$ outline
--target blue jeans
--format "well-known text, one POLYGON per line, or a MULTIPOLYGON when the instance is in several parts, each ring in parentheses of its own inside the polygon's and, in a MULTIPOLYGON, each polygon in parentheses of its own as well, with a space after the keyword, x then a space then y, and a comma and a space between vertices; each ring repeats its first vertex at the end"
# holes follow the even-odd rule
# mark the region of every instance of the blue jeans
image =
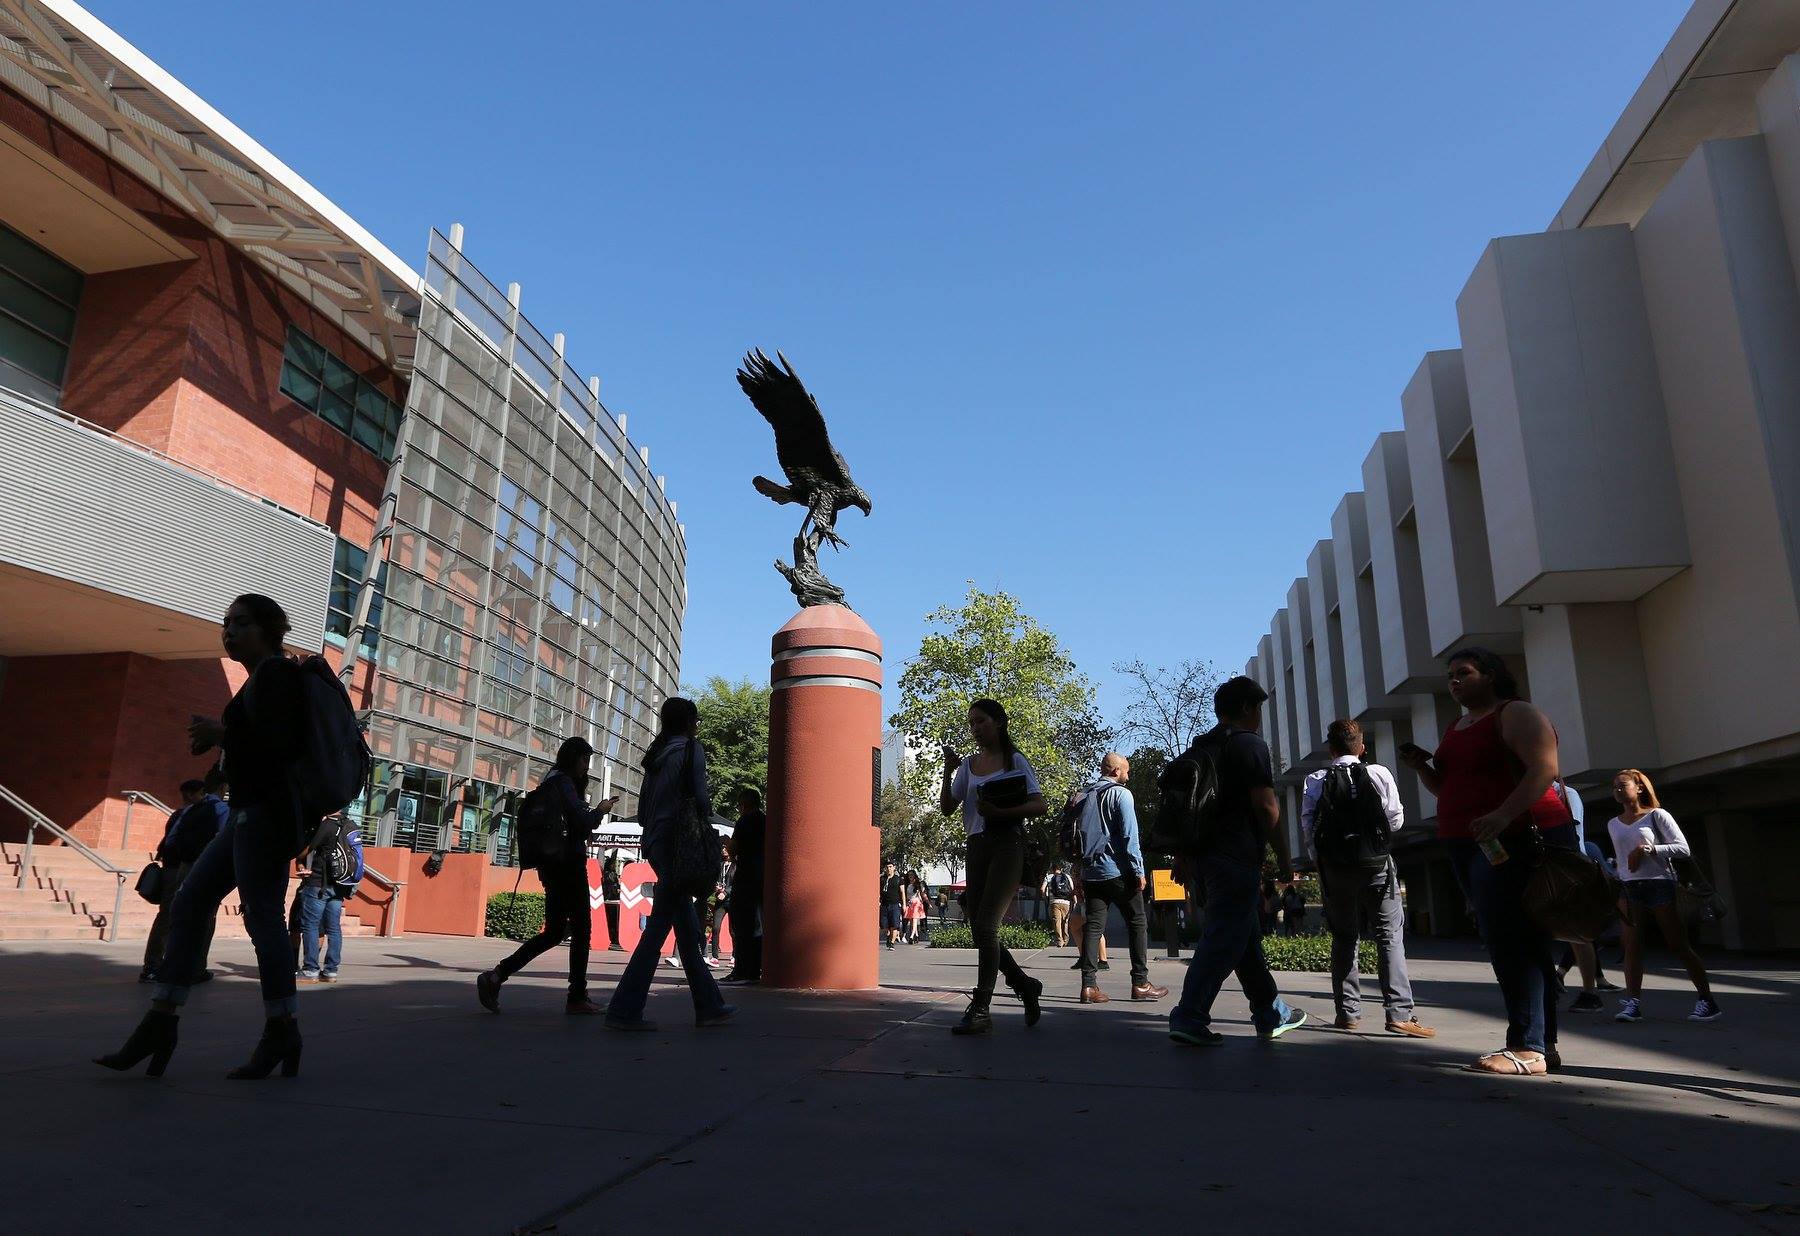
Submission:
POLYGON ((255 950, 266 1017, 292 1016, 297 1008, 292 949, 284 911, 289 869, 293 858, 295 831, 284 813, 263 803, 233 805, 226 823, 194 863, 176 896, 171 915, 170 932, 152 999, 180 1006, 186 1001, 190 985, 203 962, 219 906, 234 887, 239 891, 244 924, 255 950))
POLYGON ((1253 1023, 1260 1032, 1274 1028, 1287 1015, 1288 1007, 1280 998, 1263 951, 1260 912, 1260 871, 1255 867, 1215 852, 1200 857, 1195 864, 1206 893, 1202 935, 1187 970, 1181 997, 1169 1014, 1171 1025, 1210 1025, 1212 1006, 1227 974, 1235 973, 1251 1008, 1253 1023))
POLYGON ((1573 823, 1541 831, 1535 838, 1529 830, 1501 836, 1510 858, 1497 866, 1489 862, 1473 839, 1447 839, 1450 859, 1459 885, 1474 907, 1477 924, 1501 990, 1507 1016, 1506 1049, 1545 1052, 1557 1042, 1556 1006, 1557 979, 1552 938, 1527 915, 1522 900, 1532 872, 1538 836, 1545 845, 1574 849, 1575 833, 1573 823))
MULTIPOLYGON (((609 1003, 607 1015, 631 1021, 642 1017, 661 949, 672 929, 697 1014, 717 1011, 725 1004, 719 986, 703 956, 704 937, 693 896, 663 888, 659 881, 648 920, 609 1003)), ((647 855, 654 870, 661 866, 653 856, 647 855)))
POLYGON ((341 899, 320 890, 315 882, 310 882, 301 888, 300 919, 304 959, 301 971, 309 975, 322 973, 333 976, 339 969, 342 952, 342 938, 341 923, 343 903, 341 899), (322 931, 327 936, 327 945, 322 972, 319 963, 319 939, 322 931))

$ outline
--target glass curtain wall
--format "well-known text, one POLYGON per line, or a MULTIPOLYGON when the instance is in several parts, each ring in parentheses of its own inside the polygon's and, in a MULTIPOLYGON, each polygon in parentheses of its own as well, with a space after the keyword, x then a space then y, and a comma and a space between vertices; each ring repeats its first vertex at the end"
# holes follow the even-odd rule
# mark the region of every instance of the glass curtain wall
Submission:
MULTIPOLYGON (((493 835, 499 861, 510 859, 512 797, 536 784, 565 737, 581 735, 596 748, 594 796, 605 779, 627 795, 624 812, 634 811, 641 755, 653 735, 658 705, 677 683, 685 589, 684 538, 660 486, 612 416, 539 331, 444 238, 432 233, 385 580, 369 738, 378 760, 406 767, 392 811, 393 843, 419 848, 484 849, 493 835), (433 770, 449 777, 434 801, 411 770, 433 770), (433 801, 444 805, 435 825, 425 822, 433 801)), ((380 818, 391 807, 370 801, 370 813, 380 818)))

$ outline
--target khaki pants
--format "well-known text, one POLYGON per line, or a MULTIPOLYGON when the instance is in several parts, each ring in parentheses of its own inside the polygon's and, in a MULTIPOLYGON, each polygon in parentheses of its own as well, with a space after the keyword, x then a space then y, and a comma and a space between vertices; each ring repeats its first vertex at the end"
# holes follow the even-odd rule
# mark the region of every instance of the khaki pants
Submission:
POLYGON ((1051 917, 1054 936, 1059 946, 1069 944, 1069 920, 1072 903, 1068 900, 1053 899, 1051 903, 1051 917))

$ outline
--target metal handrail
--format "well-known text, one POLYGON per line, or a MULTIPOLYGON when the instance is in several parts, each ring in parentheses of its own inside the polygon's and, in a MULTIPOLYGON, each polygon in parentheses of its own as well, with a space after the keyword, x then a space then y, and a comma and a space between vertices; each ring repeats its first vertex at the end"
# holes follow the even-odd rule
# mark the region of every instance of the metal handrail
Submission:
POLYGON ((16 888, 23 890, 33 861, 36 829, 44 828, 60 839, 68 848, 103 871, 114 876, 116 881, 115 902, 111 918, 101 924, 105 940, 117 941, 125 884, 132 871, 119 867, 107 860, 5 786, 0 784, 0 799, 18 809, 29 821, 16 884, 16 888))
POLYGON ((402 890, 406 887, 406 880, 397 880, 364 863, 364 875, 389 892, 389 899, 384 903, 373 903, 385 909, 379 935, 388 939, 394 935, 394 921, 398 913, 398 905, 402 890))
POLYGON ((173 816, 174 810, 153 795, 141 790, 124 790, 121 795, 127 800, 127 807, 121 835, 121 848, 129 848, 129 836, 133 809, 137 801, 145 801, 151 806, 163 812, 166 817, 173 816))

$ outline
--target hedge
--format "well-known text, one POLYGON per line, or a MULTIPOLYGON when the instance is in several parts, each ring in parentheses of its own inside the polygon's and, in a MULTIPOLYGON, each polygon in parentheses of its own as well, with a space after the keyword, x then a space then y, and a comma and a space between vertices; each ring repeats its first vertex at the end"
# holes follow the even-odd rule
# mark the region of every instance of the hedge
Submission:
MULTIPOLYGON (((1328 933, 1296 936, 1269 935, 1264 937, 1263 946, 1271 971, 1330 973, 1331 938, 1328 933)), ((1359 940, 1357 962, 1360 973, 1376 973, 1377 953, 1373 940, 1359 940)))
MULTIPOLYGON (((1010 950, 1031 950, 1051 947, 1053 936, 1048 925, 1042 922, 1030 921, 1021 923, 1003 923, 999 929, 999 940, 1002 946, 1010 950)), ((975 947, 971 927, 965 922, 950 923, 934 923, 929 930, 928 945, 934 948, 960 948, 969 949, 975 947)))
POLYGON ((542 930, 545 918, 545 894, 522 892, 515 895, 510 892, 491 894, 486 905, 485 935, 523 942, 537 935, 542 930))

